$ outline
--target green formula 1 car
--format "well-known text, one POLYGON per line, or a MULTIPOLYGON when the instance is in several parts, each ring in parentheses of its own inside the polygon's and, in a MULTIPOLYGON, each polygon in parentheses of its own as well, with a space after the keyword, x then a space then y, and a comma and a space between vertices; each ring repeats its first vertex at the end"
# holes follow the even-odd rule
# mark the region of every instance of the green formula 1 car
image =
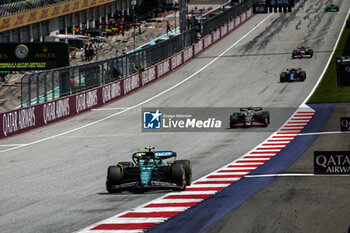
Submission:
POLYGON ((133 162, 120 162, 115 165, 109 166, 107 173, 106 188, 109 193, 113 193, 120 192, 124 190, 132 191, 133 190, 148 190, 161 189, 184 190, 192 183, 192 175, 191 164, 189 160, 176 160, 177 152, 169 151, 154 151, 154 147, 146 147, 146 151, 133 153, 132 158, 133 162))
POLYGON ((339 10, 339 6, 335 4, 328 4, 325 10, 327 12, 338 12, 339 10))

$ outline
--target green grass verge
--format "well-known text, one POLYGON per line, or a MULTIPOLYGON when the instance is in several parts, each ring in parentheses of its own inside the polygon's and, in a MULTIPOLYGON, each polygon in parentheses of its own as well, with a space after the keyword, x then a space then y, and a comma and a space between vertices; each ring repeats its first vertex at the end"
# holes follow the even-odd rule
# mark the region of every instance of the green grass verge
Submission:
POLYGON ((350 102, 350 87, 341 87, 343 88, 338 87, 337 83, 336 62, 336 58, 341 56, 348 55, 350 56, 350 28, 345 28, 343 32, 335 52, 329 65, 326 72, 317 88, 314 93, 308 101, 307 103, 331 103, 350 102))

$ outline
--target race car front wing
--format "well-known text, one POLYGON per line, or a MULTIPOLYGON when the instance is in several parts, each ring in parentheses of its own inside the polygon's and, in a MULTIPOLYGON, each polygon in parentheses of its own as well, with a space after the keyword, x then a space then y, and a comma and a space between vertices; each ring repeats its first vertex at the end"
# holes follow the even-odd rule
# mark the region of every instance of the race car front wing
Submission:
POLYGON ((147 189, 169 189, 178 188, 179 186, 174 183, 167 182, 151 181, 151 184, 145 185, 141 185, 140 182, 131 182, 118 185, 113 185, 113 188, 118 189, 124 190, 128 190, 147 189))

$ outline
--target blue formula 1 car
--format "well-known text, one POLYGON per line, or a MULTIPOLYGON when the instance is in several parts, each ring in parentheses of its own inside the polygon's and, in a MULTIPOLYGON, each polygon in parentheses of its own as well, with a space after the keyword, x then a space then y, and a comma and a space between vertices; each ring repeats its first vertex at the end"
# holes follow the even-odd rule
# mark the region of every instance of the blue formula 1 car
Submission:
POLYGON ((133 162, 120 162, 115 165, 109 166, 107 173, 106 188, 109 193, 113 193, 120 192, 124 190, 132 191, 133 190, 149 190, 162 189, 183 190, 192 183, 192 172, 190 160, 176 160, 177 152, 169 151, 154 151, 154 147, 146 147, 146 151, 133 153, 132 158, 133 162))
POLYGON ((299 47, 301 48, 298 48, 294 50, 293 50, 292 54, 292 58, 294 59, 299 58, 312 58, 313 56, 313 50, 307 47, 308 48, 303 47, 299 47))
POLYGON ((306 78, 306 72, 302 70, 300 69, 302 68, 289 68, 291 69, 286 69, 286 71, 281 72, 280 77, 280 82, 287 82, 300 81, 304 81, 306 78))

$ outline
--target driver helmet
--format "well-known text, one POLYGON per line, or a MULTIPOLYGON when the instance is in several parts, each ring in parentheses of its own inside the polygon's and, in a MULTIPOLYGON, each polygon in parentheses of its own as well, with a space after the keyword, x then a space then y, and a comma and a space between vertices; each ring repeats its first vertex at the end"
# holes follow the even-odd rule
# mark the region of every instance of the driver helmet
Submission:
POLYGON ((248 105, 247 107, 248 109, 252 109, 253 106, 252 105, 248 105))
POLYGON ((154 159, 150 159, 147 161, 147 165, 152 166, 156 163, 155 162, 154 159))

